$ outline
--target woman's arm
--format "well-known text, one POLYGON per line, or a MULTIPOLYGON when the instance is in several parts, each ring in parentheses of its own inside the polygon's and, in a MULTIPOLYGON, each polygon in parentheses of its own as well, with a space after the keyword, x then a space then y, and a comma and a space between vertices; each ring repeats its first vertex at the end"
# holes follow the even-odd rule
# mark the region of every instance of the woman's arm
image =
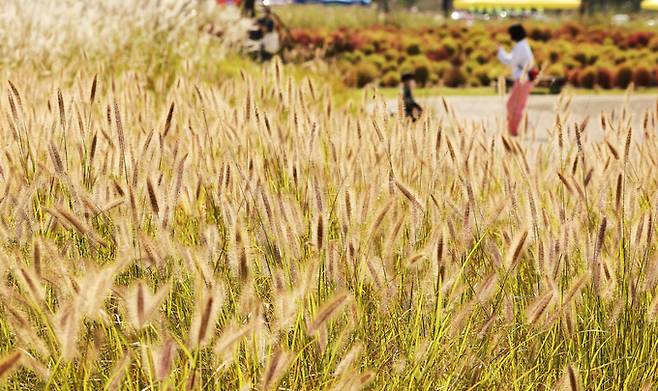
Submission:
POLYGON ((497 56, 500 62, 506 65, 510 65, 512 62, 513 58, 512 53, 509 53, 505 51, 502 47, 499 47, 497 56))

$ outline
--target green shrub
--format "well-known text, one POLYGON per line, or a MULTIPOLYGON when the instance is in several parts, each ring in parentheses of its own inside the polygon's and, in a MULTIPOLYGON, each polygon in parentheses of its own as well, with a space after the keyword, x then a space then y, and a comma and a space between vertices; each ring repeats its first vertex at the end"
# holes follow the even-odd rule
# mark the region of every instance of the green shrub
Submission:
POLYGON ((643 87, 647 87, 653 85, 653 76, 648 68, 644 66, 640 65, 640 66, 636 67, 633 76, 633 81, 636 86, 643 87))
POLYGON ((586 52, 582 49, 577 50, 574 54, 573 52, 572 58, 576 61, 582 65, 583 65, 587 64, 588 60, 588 56, 586 52))
POLYGON ((580 64, 574 60, 570 58, 564 57, 562 61, 561 62, 565 69, 569 70, 577 68, 581 65, 580 64))
POLYGON ((468 56, 469 56, 476 50, 475 47, 474 43, 469 43, 463 46, 462 45, 462 50, 465 55, 468 56))
POLYGON ((556 49, 550 49, 548 57, 549 57, 549 61, 554 64, 558 62, 561 56, 559 51, 556 49))
POLYGON ((372 54, 374 55, 367 56, 364 60, 373 64, 380 70, 384 69, 387 63, 387 61, 385 57, 381 55, 376 54, 372 54))
POLYGON ((647 47, 651 50, 655 52, 658 52, 658 35, 656 36, 654 36, 650 41, 647 47))
POLYGON ((631 67, 627 64, 623 64, 618 67, 615 72, 614 79, 614 85, 621 88, 627 88, 633 80, 634 73, 631 67))
POLYGON ((564 68, 565 67, 559 64, 554 64, 550 66, 545 71, 546 75, 556 77, 566 77, 566 73, 564 68))
POLYGON ((416 56, 408 57, 401 67, 401 72, 409 72, 413 73, 416 81, 419 85, 424 86, 427 82, 429 78, 430 73, 431 63, 425 56, 420 55, 416 56))
POLYGON ((441 80, 448 70, 452 69, 452 65, 447 61, 441 61, 437 62, 433 62, 431 66, 431 70, 432 74, 436 75, 439 80, 441 80))
POLYGON ((479 78, 478 78, 473 74, 468 74, 471 76, 467 77, 466 85, 474 87, 480 87, 483 85, 482 84, 479 78))
POLYGON ((504 75, 506 71, 506 68, 502 65, 498 64, 498 65, 492 67, 488 70, 487 74, 490 80, 495 81, 502 75, 504 75))
POLYGON ((453 56, 457 53, 459 46, 458 42, 455 39, 451 38, 447 38, 443 39, 442 44, 443 48, 449 56, 453 56))
POLYGON ((465 85, 467 80, 466 76, 462 70, 458 67, 452 67, 447 71, 442 80, 444 85, 448 87, 459 87, 465 85))
POLYGON ((365 57, 363 53, 360 51, 356 50, 356 51, 347 52, 341 55, 340 58, 353 64, 355 64, 359 62, 365 57))
POLYGON ((383 55, 386 59, 390 61, 394 60, 397 61, 400 56, 400 54, 396 49, 390 48, 383 53, 383 55))
POLYGON ((414 40, 409 42, 405 45, 405 50, 408 55, 412 55, 412 56, 421 54, 421 44, 418 40, 414 40))
POLYGON ((398 72, 392 71, 388 71, 382 78, 381 83, 380 81, 381 86, 386 87, 397 87, 400 83, 400 75, 398 72))
POLYGON ((369 62, 361 62, 355 66, 353 71, 353 75, 351 75, 352 83, 357 87, 361 88, 372 82, 379 76, 379 72, 376 66, 369 62))
POLYGON ((578 79, 578 83, 580 87, 588 88, 589 89, 593 88, 596 84, 597 80, 597 70, 593 67, 590 66, 579 72, 578 79))
POLYGON ((375 45, 372 43, 365 43, 360 49, 364 54, 369 55, 370 55, 376 52, 375 45))
POLYGON ((396 62, 398 61, 388 61, 380 68, 382 71, 382 73, 387 73, 391 71, 395 71, 399 73, 398 71, 399 69, 399 64, 396 62))
POLYGON ((480 64, 485 64, 491 61, 491 56, 486 51, 482 50, 477 50, 472 53, 471 53, 470 57, 472 60, 476 61, 480 64))
POLYGON ((463 64, 462 68, 466 74, 470 75, 474 73, 475 69, 479 67, 479 65, 477 62, 473 61, 468 61, 463 64))
POLYGON ((616 65, 620 65, 623 64, 627 62, 628 58, 625 54, 619 54, 614 58, 614 62, 616 65))
POLYGON ((430 73, 428 83, 429 86, 434 86, 438 85, 441 79, 440 79, 436 73, 430 73))
POLYGON ((476 78, 481 86, 488 86, 490 85, 492 80, 489 74, 489 71, 488 67, 484 66, 480 66, 475 69, 473 73, 475 78, 476 78))

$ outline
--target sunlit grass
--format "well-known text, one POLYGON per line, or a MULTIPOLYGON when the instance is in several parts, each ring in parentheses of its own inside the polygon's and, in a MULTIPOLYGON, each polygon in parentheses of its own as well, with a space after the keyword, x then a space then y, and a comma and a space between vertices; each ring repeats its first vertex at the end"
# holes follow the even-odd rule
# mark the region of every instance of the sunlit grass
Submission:
MULTIPOLYGON (((448 103, 414 124, 383 109, 384 95, 361 91, 348 108, 338 104, 340 91, 276 60, 262 67, 225 55, 214 72, 202 55, 174 66, 150 67, 151 61, 132 63, 118 51, 114 53, 127 67, 111 67, 114 57, 53 59, 49 73, 38 72, 37 62, 6 68, 0 128, 5 143, 0 162, 0 352, 0 381, 6 389, 453 389, 651 389, 658 374, 657 300, 658 266, 655 262, 657 111, 646 111, 642 129, 631 129, 629 105, 585 123, 572 123, 569 95, 557 98, 555 126, 547 143, 535 144, 506 136, 504 124, 487 128, 457 118, 448 103), (600 127, 606 138, 595 142, 588 139, 588 129, 600 127)), ((142 54, 158 62, 155 48, 142 54)), ((166 61, 178 57, 163 51, 166 61)))

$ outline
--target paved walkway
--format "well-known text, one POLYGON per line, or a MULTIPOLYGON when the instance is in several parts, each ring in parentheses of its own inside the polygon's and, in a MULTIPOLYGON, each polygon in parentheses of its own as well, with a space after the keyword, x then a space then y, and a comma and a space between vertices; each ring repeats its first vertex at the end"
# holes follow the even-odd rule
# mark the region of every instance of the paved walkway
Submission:
MULTIPOLYGON (((588 115, 590 119, 590 125, 587 129, 588 136, 592 139, 599 139, 602 135, 600 121, 601 111, 609 114, 615 111, 617 119, 625 106, 632 113, 634 129, 638 129, 638 135, 642 129, 642 122, 645 111, 654 111, 658 109, 658 95, 639 95, 631 96, 627 101, 624 95, 578 95, 573 96, 569 111, 568 124, 581 123, 588 115)), ((505 98, 498 96, 484 96, 478 97, 468 96, 454 96, 445 98, 458 117, 467 120, 483 121, 488 126, 498 126, 495 124, 502 124, 505 117, 505 98)), ((556 116, 556 106, 560 97, 556 95, 532 95, 529 100, 527 108, 529 133, 535 132, 536 140, 546 139, 548 135, 548 130, 553 128, 556 116)), ((441 97, 418 99, 423 106, 434 111, 438 114, 445 114, 441 97)), ((565 101, 569 98, 565 97, 565 101)))

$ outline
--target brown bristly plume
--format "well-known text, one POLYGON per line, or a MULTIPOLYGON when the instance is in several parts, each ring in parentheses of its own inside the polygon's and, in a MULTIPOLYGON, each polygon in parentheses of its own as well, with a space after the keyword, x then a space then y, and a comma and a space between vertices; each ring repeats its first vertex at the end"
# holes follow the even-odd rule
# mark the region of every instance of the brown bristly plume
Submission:
POLYGON ((604 216, 599 227, 597 238, 595 245, 592 263, 592 273, 594 286, 597 291, 600 289, 600 272, 601 270, 599 260, 600 255, 604 243, 605 235, 607 224, 607 218, 604 216))
POLYGON ((150 204, 152 209, 156 216, 159 215, 159 210, 160 210, 158 202, 156 193, 152 182, 150 176, 147 180, 147 190, 150 204))
POLYGON ((175 102, 172 102, 169 109, 166 119, 163 131, 163 137, 166 137, 170 130, 172 124, 172 120, 175 107, 175 102))
POLYGON ((592 179, 593 173, 593 168, 590 168, 585 177, 583 181, 584 182, 583 184, 586 189, 592 179))
POLYGON ((563 297, 563 306, 571 305, 571 302, 581 290, 589 278, 589 274, 585 273, 578 277, 563 297))
POLYGON ((403 195, 411 202, 413 206, 421 210, 425 210, 424 209, 419 199, 412 193, 410 189, 409 189, 398 181, 396 179, 395 183, 398 188, 403 195))
POLYGON ((498 278, 496 273, 492 272, 482 280, 482 281, 477 287, 476 295, 480 303, 483 304, 487 302, 492 296, 495 292, 495 288, 497 287, 498 278))
POLYGON ((90 104, 93 105, 95 101, 96 94, 97 88, 97 80, 98 76, 97 73, 94 77, 91 88, 90 95, 90 104))
POLYGON ((49 153, 54 165, 56 173, 60 175, 64 175, 65 173, 65 169, 60 155, 54 143, 50 143, 49 148, 49 153))
POLYGON ((144 252, 146 252, 146 256, 153 266, 158 267, 162 264, 162 258, 158 252, 157 247, 153 242, 153 241, 148 235, 143 232, 139 232, 139 240, 144 248, 144 252))
POLYGON ((57 315, 57 321, 56 326, 57 332, 57 336, 60 346, 62 357, 68 360, 73 359, 77 353, 76 343, 80 326, 79 317, 79 313, 72 304, 60 309, 57 315))
POLYGON ((39 280, 31 271, 25 268, 20 268, 19 273, 27 288, 32 298, 36 303, 42 303, 45 299, 45 292, 43 284, 39 280))
POLYGON ((136 329, 141 329, 152 321, 162 302, 169 292, 169 286, 168 284, 161 288, 155 293, 150 293, 144 282, 138 281, 131 292, 128 298, 128 311, 132 325, 136 329))
POLYGON ((362 349, 362 345, 357 343, 348 351, 343 358, 337 365, 334 374, 335 377, 339 377, 344 374, 352 367, 353 363, 357 360, 361 353, 362 349))
POLYGON ((538 297, 535 301, 528 309, 527 316, 528 324, 532 326, 536 324, 539 320, 546 312, 553 299, 554 294, 553 291, 550 291, 545 294, 538 297))
POLYGON ((376 235, 385 217, 391 208, 392 204, 392 201, 389 201, 386 205, 379 210, 374 220, 370 230, 370 234, 368 236, 372 239, 374 235, 376 235))
POLYGON ((180 196, 184 171, 185 171, 185 164, 188 156, 187 152, 181 159, 177 167, 176 174, 176 178, 173 196, 173 207, 175 207, 180 196))
POLYGON ((126 143, 124 131, 120 112, 118 103, 115 99, 114 104, 114 110, 115 120, 118 138, 124 174, 126 178, 126 181, 128 181, 127 167, 126 158, 126 143))
POLYGON ((20 362, 23 353, 19 350, 15 350, 10 353, 1 359, 0 360, 0 379, 1 379, 8 375, 12 369, 14 369, 20 362))
POLYGON ((629 156, 632 137, 632 127, 629 127, 626 138, 625 143, 624 150, 624 154, 623 161, 625 165, 628 161, 629 156))
POLYGON ((571 186, 568 180, 559 172, 557 172, 558 177, 562 183, 569 193, 574 193, 574 191, 571 186))
POLYGON ((66 116, 65 111, 64 102, 61 90, 59 89, 58 88, 57 95, 58 103, 60 119, 60 124, 62 129, 66 129, 66 116))
POLYGON ((581 384, 580 377, 576 368, 571 364, 567 367, 563 382, 566 388, 570 391, 581 391, 581 384))
POLYGON ((215 333, 214 327, 221 300, 219 293, 216 288, 206 286, 198 303, 197 310, 190 329, 190 343, 192 348, 198 348, 207 345, 211 338, 215 333))
POLYGON ((8 80, 8 83, 13 94, 19 107, 22 109, 23 104, 22 101, 20 94, 18 90, 14 84, 11 80, 8 80))
POLYGON ((623 185, 623 177, 621 173, 618 176, 616 185, 615 202, 615 208, 618 212, 620 211, 622 195, 623 185))
POLYGON ((42 268, 41 247, 38 240, 34 240, 33 245, 33 267, 36 275, 41 278, 42 276, 42 268))
POLYGON ((249 276, 249 268, 247 250, 246 244, 243 238, 243 235, 238 228, 235 235, 235 246, 237 261, 239 279, 244 284, 247 280, 249 276))
POLYGON ((318 329, 325 326, 328 321, 336 314, 348 300, 349 296, 347 292, 341 292, 337 294, 320 308, 315 317, 313 321, 308 328, 308 333, 312 335, 315 334, 318 329))
POLYGON ((117 363, 111 373, 109 377, 108 382, 105 389, 113 391, 119 389, 132 360, 129 352, 125 351, 121 359, 117 363))
POLYGON ((89 226, 68 210, 62 207, 58 207, 54 210, 47 208, 46 210, 52 215, 57 218, 69 224, 77 230, 79 234, 89 237, 92 240, 101 245, 106 245, 102 238, 92 230, 89 226))
POLYGON ((154 367, 155 376, 157 380, 162 381, 166 379, 170 374, 172 369, 176 354, 176 345, 174 341, 169 338, 154 352, 154 361, 155 369, 154 367))
POLYGON ((324 226, 324 217, 320 214, 317 219, 315 232, 316 242, 315 244, 318 251, 322 251, 323 250, 324 242, 325 231, 324 226))
POLYGON ((507 266, 512 267, 516 264, 520 257, 523 251, 526 240, 528 236, 528 232, 529 231, 525 230, 520 232, 512 243, 508 251, 508 257, 507 266))
POLYGON ((619 160, 619 154, 615 147, 608 141, 606 139, 606 144, 608 148, 612 154, 615 159, 615 160, 619 160))
POLYGON ((292 355, 278 347, 273 353, 265 369, 261 378, 261 389, 265 391, 269 390, 273 388, 286 371, 291 362, 292 355))

